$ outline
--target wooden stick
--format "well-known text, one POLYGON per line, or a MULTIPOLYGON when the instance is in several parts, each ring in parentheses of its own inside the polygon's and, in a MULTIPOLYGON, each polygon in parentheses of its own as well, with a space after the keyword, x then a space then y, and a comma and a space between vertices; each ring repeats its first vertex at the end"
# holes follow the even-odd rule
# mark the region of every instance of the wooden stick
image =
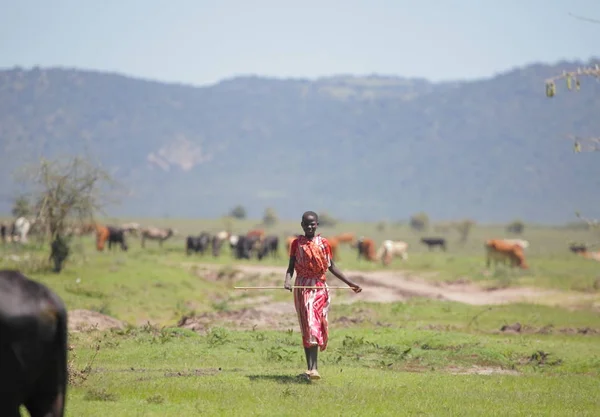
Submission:
MULTIPOLYGON (((342 286, 330 286, 326 287, 320 286, 292 286, 292 288, 311 289, 352 289, 352 287, 342 286)), ((233 288, 236 289, 245 289, 243 290, 252 289, 285 289, 284 287, 278 286, 267 286, 245 287, 241 287, 237 286, 233 288)))

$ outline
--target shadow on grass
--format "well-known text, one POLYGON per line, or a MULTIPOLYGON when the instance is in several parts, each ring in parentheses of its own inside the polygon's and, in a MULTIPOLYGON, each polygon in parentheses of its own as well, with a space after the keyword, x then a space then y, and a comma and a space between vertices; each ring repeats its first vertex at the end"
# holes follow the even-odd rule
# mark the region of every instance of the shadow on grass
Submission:
POLYGON ((311 384, 311 380, 307 378, 305 374, 300 374, 298 375, 248 375, 249 381, 273 381, 282 384, 311 384))

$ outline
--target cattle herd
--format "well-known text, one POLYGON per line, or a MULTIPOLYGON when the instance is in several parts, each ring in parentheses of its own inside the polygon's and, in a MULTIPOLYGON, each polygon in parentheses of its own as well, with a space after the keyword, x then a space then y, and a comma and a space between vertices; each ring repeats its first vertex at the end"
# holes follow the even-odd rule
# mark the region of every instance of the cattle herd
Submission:
MULTIPOLYGON (((199 255, 210 254, 214 257, 220 257, 223 247, 229 247, 231 255, 237 259, 254 259, 262 260, 270 256, 276 259, 280 256, 280 236, 268 234, 262 229, 255 229, 243 234, 234 234, 224 230, 217 233, 203 232, 197 235, 188 235, 185 240, 185 252, 189 255, 199 255)), ((67 227, 65 231, 66 236, 76 235, 81 236, 95 233, 97 251, 103 251, 108 242, 108 249, 119 247, 124 251, 128 250, 127 242, 131 237, 140 239, 141 247, 145 249, 147 241, 156 241, 161 248, 164 241, 179 233, 172 228, 143 227, 138 223, 126 223, 118 226, 90 223, 82 225, 67 227)), ((334 259, 339 260, 339 246, 345 244, 356 250, 358 259, 389 265, 393 258, 408 259, 408 244, 402 241, 384 240, 377 249, 374 239, 362 236, 357 237, 352 233, 344 233, 336 235, 326 236, 330 244, 334 259)), ((487 267, 501 263, 524 269, 528 268, 524 252, 530 243, 522 239, 490 239, 484 243, 487 267)), ((19 217, 10 224, 0 223, 0 231, 2 242, 9 241, 27 243, 29 233, 37 232, 35 221, 31 221, 24 217, 19 217)), ((438 248, 447 251, 447 240, 441 237, 423 237, 419 242, 427 246, 430 251, 438 248)), ((600 261, 600 252, 590 251, 585 245, 571 245, 569 249, 574 253, 585 258, 600 261)), ((283 238, 288 254, 292 240, 298 235, 284 233, 283 238)))

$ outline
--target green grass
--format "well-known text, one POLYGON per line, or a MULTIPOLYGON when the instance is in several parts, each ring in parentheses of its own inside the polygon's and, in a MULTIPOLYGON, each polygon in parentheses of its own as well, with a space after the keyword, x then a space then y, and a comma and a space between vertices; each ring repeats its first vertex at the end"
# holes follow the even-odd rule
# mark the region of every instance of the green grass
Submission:
POLYGON ((597 355, 597 338, 582 336, 497 336, 469 333, 383 328, 360 327, 334 330, 328 349, 320 354, 321 381, 307 383, 296 377, 305 368, 298 334, 287 332, 239 332, 214 329, 220 336, 202 336, 189 332, 145 329, 104 335, 90 333, 74 336, 71 342, 77 345, 77 366, 85 367, 99 339, 101 346, 92 372, 83 384, 72 389, 69 398, 69 415, 119 415, 172 416, 204 413, 210 415, 318 415, 326 411, 338 415, 404 415, 414 413, 432 415, 594 415, 600 406, 597 394, 600 359, 597 355), (514 371, 515 375, 472 375, 459 373, 478 369, 505 369, 514 371))
MULTIPOLYGON (((239 303, 254 296, 273 296, 270 301, 255 301, 245 307, 291 300, 288 292, 235 292, 231 290, 236 264, 258 261, 233 262, 226 249, 221 258, 185 256, 182 235, 167 242, 161 251, 152 241, 144 251, 131 239, 129 252, 97 253, 90 237, 78 241, 66 270, 57 276, 42 268, 47 249, 32 246, 19 250, 9 245, 4 248, 0 266, 20 267, 58 292, 70 309, 95 310, 129 323, 123 330, 73 332, 70 336, 72 366, 75 371, 67 403, 67 416, 296 415, 566 415, 599 415, 598 379, 600 375, 600 317, 597 304, 577 301, 577 294, 597 295, 598 264, 569 254, 565 244, 568 239, 592 241, 592 233, 556 229, 530 228, 524 237, 532 242, 527 257, 532 269, 527 272, 501 270, 486 274, 481 243, 486 237, 505 236, 501 229, 477 227, 466 246, 451 246, 448 253, 429 253, 417 244, 419 237, 401 226, 382 234, 372 225, 342 225, 330 234, 353 230, 380 240, 387 236, 408 241, 411 246, 409 262, 395 261, 391 267, 437 281, 466 279, 488 286, 532 286, 574 292, 576 310, 545 305, 515 304, 492 306, 473 306, 458 303, 415 298, 403 303, 338 303, 345 295, 333 299, 330 317, 331 334, 328 349, 319 355, 322 380, 311 383, 296 378, 305 366, 297 324, 277 330, 242 330, 234 313, 243 308, 239 303), (198 333, 175 326, 180 317, 210 312, 206 331, 198 333), (519 322, 524 330, 515 334, 500 332, 500 327, 519 322), (220 265, 215 271, 204 269, 202 262, 220 265), (29 256, 28 260, 14 261, 8 256, 29 256)), ((281 273, 270 276, 247 275, 235 278, 250 285, 281 283, 286 264, 283 254, 279 261, 268 260, 264 263, 281 267, 281 273)), ((156 225, 175 225, 184 235, 222 228, 218 222, 163 222, 156 225)), ((381 265, 358 263, 349 248, 342 250, 341 269, 364 271, 382 269, 381 265)), ((275 233, 298 230, 293 224, 279 226, 275 233)), ((283 316, 294 324, 293 312, 283 316)), ((237 224, 240 231, 254 224, 237 224)))

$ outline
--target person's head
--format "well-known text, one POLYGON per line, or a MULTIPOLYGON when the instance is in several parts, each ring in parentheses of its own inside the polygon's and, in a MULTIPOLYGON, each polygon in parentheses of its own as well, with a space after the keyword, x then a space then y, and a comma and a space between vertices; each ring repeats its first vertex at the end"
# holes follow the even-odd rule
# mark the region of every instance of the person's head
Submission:
POLYGON ((311 211, 306 211, 302 216, 301 226, 304 232, 306 237, 310 238, 314 237, 316 231, 318 227, 318 216, 315 212, 311 211))

